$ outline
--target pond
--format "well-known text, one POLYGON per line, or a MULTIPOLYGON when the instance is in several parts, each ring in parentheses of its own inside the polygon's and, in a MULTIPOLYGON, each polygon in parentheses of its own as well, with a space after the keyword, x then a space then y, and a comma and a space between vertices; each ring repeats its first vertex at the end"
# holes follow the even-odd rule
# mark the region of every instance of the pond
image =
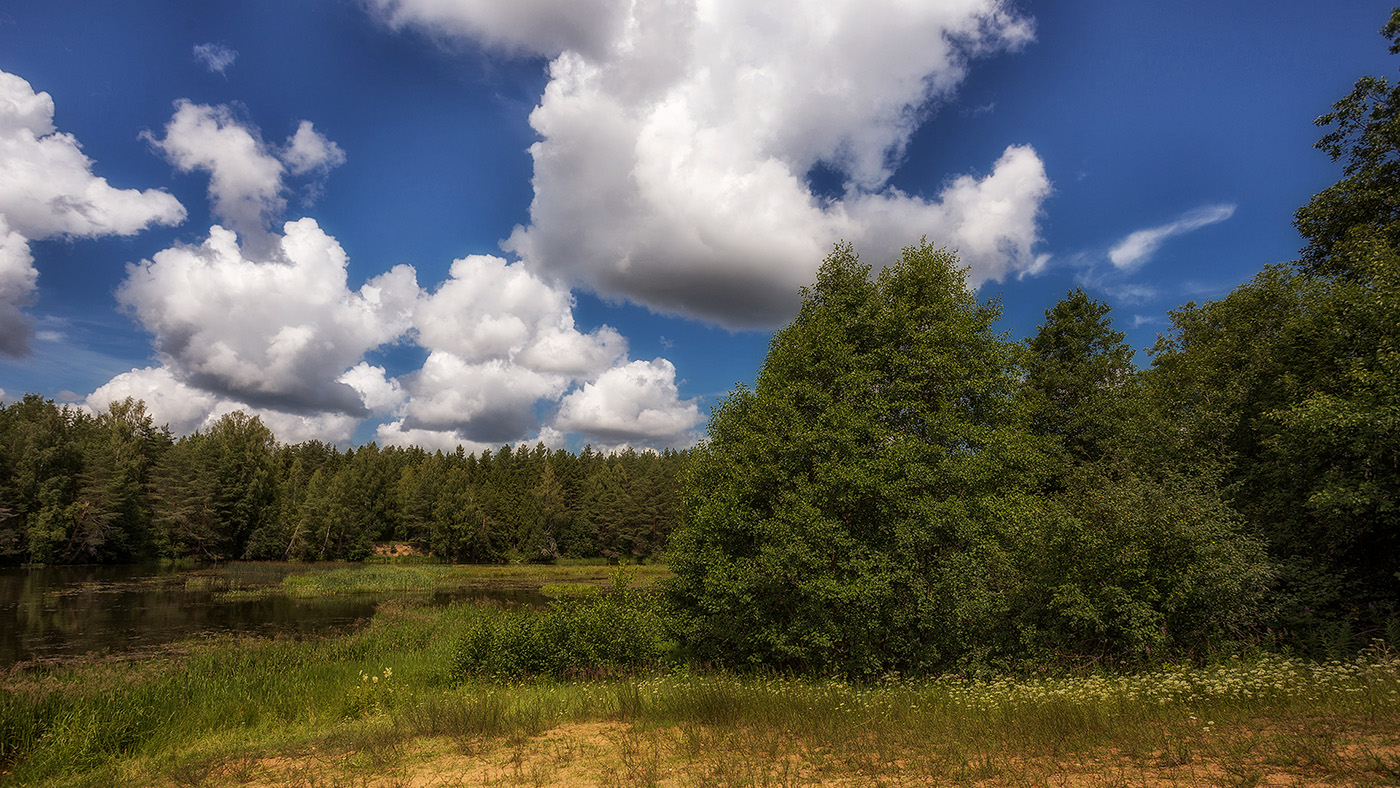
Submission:
MULTIPOLYGON (((323 571, 324 567, 304 564, 236 563, 213 567, 181 568, 138 566, 93 566, 0 569, 0 671, 18 664, 53 664, 93 654, 140 656, 177 641, 208 634, 315 635, 364 625, 384 595, 354 594, 295 599, 279 592, 282 579, 295 572, 323 571), (265 594, 231 594, 227 591, 268 590, 265 594)), ((537 591, 480 588, 428 596, 437 605, 468 598, 491 599, 502 602, 537 606, 544 600, 537 591)))

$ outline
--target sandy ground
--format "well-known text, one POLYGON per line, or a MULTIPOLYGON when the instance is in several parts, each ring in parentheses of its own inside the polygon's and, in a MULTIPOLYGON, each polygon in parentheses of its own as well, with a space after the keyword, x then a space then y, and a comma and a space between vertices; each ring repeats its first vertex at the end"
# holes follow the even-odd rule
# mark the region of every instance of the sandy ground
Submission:
POLYGON ((1112 751, 1054 757, 1009 757, 997 754, 952 754, 940 751, 936 743, 892 756, 864 752, 809 750, 781 732, 688 727, 642 728, 622 723, 564 724, 535 736, 484 741, 423 738, 409 742, 362 742, 359 749, 314 751, 291 757, 251 757, 219 763, 201 774, 178 775, 173 785, 321 788, 461 788, 480 786, 531 786, 535 788, 724 788, 728 786, 840 788, 863 786, 1058 786, 1069 788, 1096 786, 1204 786, 1283 787, 1400 785, 1400 731, 1359 733, 1317 749, 1316 743, 1291 745, 1288 735, 1259 734, 1234 739, 1213 750, 1185 754, 1157 751, 1129 754, 1112 751))

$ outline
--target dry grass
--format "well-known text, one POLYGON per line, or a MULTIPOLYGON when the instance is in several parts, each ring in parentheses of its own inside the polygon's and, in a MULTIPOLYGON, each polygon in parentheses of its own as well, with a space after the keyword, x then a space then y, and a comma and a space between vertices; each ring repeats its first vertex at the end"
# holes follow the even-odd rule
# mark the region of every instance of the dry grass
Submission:
POLYGON ((1160 746, 1144 748, 1110 739, 1074 753, 967 748, 961 743, 878 737, 855 738, 838 744, 816 742, 785 730, 759 727, 611 722, 565 723, 533 735, 511 735, 488 738, 419 737, 407 742, 342 741, 340 747, 327 743, 289 755, 254 758, 242 756, 170 776, 168 786, 246 786, 250 788, 348 786, 371 788, 454 788, 458 786, 530 786, 537 788, 673 788, 903 786, 1066 786, 1383 786, 1400 784, 1400 747, 1393 725, 1349 723, 1337 729, 1313 720, 1260 727, 1163 730, 1160 746))

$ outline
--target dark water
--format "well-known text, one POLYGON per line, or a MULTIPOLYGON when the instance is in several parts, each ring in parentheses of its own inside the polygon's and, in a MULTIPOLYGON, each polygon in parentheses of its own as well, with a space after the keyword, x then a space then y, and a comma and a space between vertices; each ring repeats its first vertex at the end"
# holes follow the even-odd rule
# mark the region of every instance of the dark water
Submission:
MULTIPOLYGON (((185 569, 120 566, 62 567, 35 569, 0 568, 0 671, 17 663, 54 663, 95 653, 139 655, 173 642, 212 633, 271 635, 315 635, 366 624, 381 598, 362 595, 292 599, 276 592, 254 599, 229 599, 224 592, 277 586, 291 572, 315 570, 304 565, 274 564, 231 564, 213 568, 185 569)), ((487 598, 532 606, 542 600, 538 592, 477 590, 435 595, 433 602, 443 604, 466 598, 487 598)))

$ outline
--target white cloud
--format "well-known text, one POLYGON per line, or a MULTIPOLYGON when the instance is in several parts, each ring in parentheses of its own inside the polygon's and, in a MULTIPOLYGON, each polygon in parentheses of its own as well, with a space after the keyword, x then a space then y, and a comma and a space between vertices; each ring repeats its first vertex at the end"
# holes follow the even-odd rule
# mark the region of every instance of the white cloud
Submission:
POLYGON ((498 257, 477 255, 454 261, 449 278, 430 293, 420 291, 412 267, 398 266, 352 291, 348 285, 346 252, 310 218, 286 222, 281 236, 265 231, 266 223, 285 209, 284 176, 324 172, 345 160, 342 150, 303 121, 284 147, 271 146, 227 109, 180 101, 162 139, 150 139, 179 169, 208 171, 213 210, 238 230, 215 226, 202 244, 170 248, 130 267, 117 299, 153 336, 160 365, 119 375, 88 398, 94 407, 129 395, 147 399, 156 415, 181 433, 203 428, 236 408, 257 414, 284 440, 347 440, 366 416, 386 417, 377 434, 383 442, 476 451, 529 439, 561 444, 566 436, 556 425, 540 423, 570 395, 569 422, 614 440, 636 440, 652 446, 690 443, 698 414, 693 403, 679 401, 670 362, 628 363, 626 341, 608 325, 584 333, 575 326, 569 289, 498 257), (396 377, 364 359, 370 349, 410 339, 428 352, 421 368, 396 377), (608 406, 611 392, 624 399, 608 406))
POLYGON ((213 212, 243 237, 261 237, 269 221, 283 210, 285 203, 281 196, 283 164, 268 148, 259 135, 236 120, 228 107, 198 105, 182 99, 176 103, 176 111, 165 129, 165 139, 146 136, 181 171, 205 170, 211 175, 208 192, 213 212))
POLYGON ((403 404, 406 396, 397 380, 388 378, 385 369, 362 361, 344 373, 336 380, 355 390, 360 396, 365 406, 373 413, 388 414, 403 404))
POLYGON ((448 280, 420 303, 414 318, 418 344, 431 351, 422 368, 404 379, 409 398, 403 410, 404 422, 400 429, 420 429, 453 432, 453 439, 499 443, 537 429, 536 407, 543 401, 558 400, 576 380, 590 380, 626 354, 626 343, 616 331, 606 325, 586 334, 576 329, 572 314, 573 300, 569 292, 497 257, 477 255, 454 261, 448 280))
POLYGON ((636 361, 607 370, 595 381, 585 385, 562 400, 553 428, 563 432, 576 432, 608 444, 622 443, 649 446, 685 446, 696 441, 693 432, 703 419, 694 400, 681 400, 677 390, 674 365, 663 357, 650 362, 636 361))
POLYGON ((185 218, 185 209, 171 194, 157 190, 116 189, 92 173, 92 164, 72 135, 58 132, 53 125, 54 104, 48 92, 36 92, 26 80, 0 70, 0 356, 27 354, 32 325, 22 310, 35 298, 38 274, 29 251, 29 241, 65 237, 90 237, 134 234, 153 224, 177 224, 185 218))
POLYGON ((1237 208, 1233 203, 1207 206, 1190 211, 1168 224, 1133 232, 1111 248, 1108 255, 1113 265, 1122 270, 1132 270, 1147 262, 1167 239, 1230 219, 1237 208))
POLYGON ((181 98, 161 140, 149 133, 144 136, 182 172, 205 171, 211 176, 208 192, 214 214, 239 235, 255 254, 263 254, 276 243, 266 232, 270 222, 286 208, 284 174, 303 175, 312 173, 320 175, 346 161, 343 149, 314 130, 313 124, 305 120, 279 150, 265 142, 256 128, 239 121, 228 106, 199 105, 181 98))
POLYGON ((961 262, 971 268, 971 285, 1017 272, 1037 272, 1047 261, 1031 251, 1038 237, 1036 224, 1041 204, 1051 190, 1041 159, 1027 146, 1007 147, 989 175, 980 179, 965 174, 951 180, 933 203, 894 192, 878 195, 864 195, 848 200, 849 228, 845 235, 868 260, 881 261, 896 259, 900 249, 919 239, 909 237, 910 228, 919 228, 931 241, 958 251, 961 262))
POLYGON ((325 412, 298 414, 254 406, 234 398, 223 397, 183 382, 166 367, 147 367, 120 374, 88 396, 83 403, 94 412, 104 412, 111 403, 130 397, 144 401, 155 423, 168 426, 175 434, 187 434, 212 427, 223 416, 238 410, 258 417, 274 434, 278 440, 287 443, 297 443, 314 439, 332 442, 348 441, 361 420, 341 413, 325 412))
MULTIPOLYGON (((419 292, 412 267, 398 266, 352 291, 347 288, 346 255, 338 243, 309 218, 287 223, 272 260, 264 262, 247 259, 232 232, 216 225, 203 245, 168 249, 143 262, 128 267, 128 276, 117 297, 154 336, 156 349, 181 380, 196 387, 258 406, 298 410, 329 410, 362 415, 368 403, 356 387, 340 380, 369 350, 400 338, 409 328, 419 292)), ((351 375, 378 405, 384 393, 367 385, 362 373, 351 375)))
POLYGON ((430 354, 421 369, 408 376, 407 388, 411 396, 405 408, 405 423, 408 427, 438 430, 455 430, 471 439, 497 444, 515 439, 537 429, 535 405, 542 400, 561 397, 569 385, 568 377, 538 371, 500 359, 477 363, 467 362, 450 353, 435 351, 430 354))
POLYGON ((344 250, 310 218, 287 223, 273 262, 249 261, 231 231, 215 226, 202 246, 168 249, 130 268, 117 297, 153 335, 163 365, 120 375, 88 398, 94 408, 129 395, 147 399, 157 416, 181 433, 206 427, 223 414, 239 408, 258 415, 284 440, 346 440, 369 414, 389 416, 376 435, 383 443, 476 451, 522 441, 562 444, 561 425, 541 425, 539 416, 570 402, 566 423, 613 442, 634 441, 644 445, 686 445, 699 418, 693 402, 678 400, 672 366, 666 360, 627 363, 625 340, 609 326, 582 333, 574 326, 570 293, 498 257, 474 256, 453 262, 450 278, 430 294, 420 293, 411 268, 401 265, 352 292, 347 288, 344 250), (366 351, 409 335, 429 353, 421 368, 396 378, 362 359, 366 351))
POLYGON ((33 332, 32 323, 22 310, 33 301, 38 273, 34 267, 27 240, 18 233, 10 231, 4 215, 0 213, 0 356, 22 356, 28 351, 28 341, 33 332))
POLYGON ((194 46, 193 53, 196 59, 203 64, 212 72, 222 74, 233 64, 238 55, 237 51, 223 45, 215 43, 202 43, 194 46))
POLYGON ((646 0, 625 4, 622 24, 580 25, 553 19, 571 4, 528 3, 508 20, 497 4, 438 0, 382 0, 377 4, 399 25, 412 22, 441 32, 515 44, 554 56, 547 89, 530 121, 542 138, 531 150, 536 165, 530 226, 518 227, 505 245, 539 272, 667 312, 697 316, 731 326, 772 325, 790 315, 826 250, 839 238, 895 250, 922 237, 962 249, 977 281, 1032 267, 1036 214, 1050 188, 1039 160, 1029 147, 1012 146, 986 179, 957 178, 935 202, 885 187, 923 113, 950 95, 963 78, 969 58, 1016 47, 1031 39, 1030 24, 995 0, 925 3, 859 0, 757 4, 743 0, 680 3, 646 0), (842 172, 848 181, 845 196, 829 201, 813 195, 805 176, 819 162, 842 172), (538 28, 557 21, 564 32, 551 37, 538 28))
MULTIPOLYGON (((481 441, 475 441, 454 430, 436 430, 406 427, 401 419, 379 425, 376 431, 376 440, 383 446, 418 447, 430 451, 440 451, 450 453, 460 446, 466 454, 480 454, 487 450, 496 451, 504 444, 481 441)), ((525 443, 530 444, 535 443, 526 439, 525 443)))
POLYGON ((309 121, 302 121, 282 155, 282 159, 294 175, 301 175, 311 172, 324 172, 345 162, 346 158, 342 149, 335 143, 314 130, 313 124, 309 121))
POLYGON ((586 335, 576 330, 572 314, 573 297, 567 290, 548 283, 521 266, 493 256, 474 255, 453 262, 448 280, 420 304, 415 319, 419 341, 426 348, 449 352, 465 360, 475 362, 496 359, 508 360, 537 371, 580 377, 598 373, 626 352, 626 341, 608 325, 586 335))
POLYGON ((569 49, 596 54, 604 51, 617 34, 624 21, 629 2, 622 0, 512 0, 506 3, 495 0, 369 0, 387 22, 396 27, 411 24, 480 40, 508 51, 552 56, 569 49))
POLYGON ((175 225, 185 218, 185 210, 173 196, 160 190, 115 189, 91 172, 91 164, 72 135, 56 131, 52 123, 54 107, 51 97, 45 92, 35 93, 28 82, 17 76, 0 71, 0 213, 7 218, 11 230, 31 240, 61 237, 94 237, 108 235, 132 235, 153 224, 175 225))

